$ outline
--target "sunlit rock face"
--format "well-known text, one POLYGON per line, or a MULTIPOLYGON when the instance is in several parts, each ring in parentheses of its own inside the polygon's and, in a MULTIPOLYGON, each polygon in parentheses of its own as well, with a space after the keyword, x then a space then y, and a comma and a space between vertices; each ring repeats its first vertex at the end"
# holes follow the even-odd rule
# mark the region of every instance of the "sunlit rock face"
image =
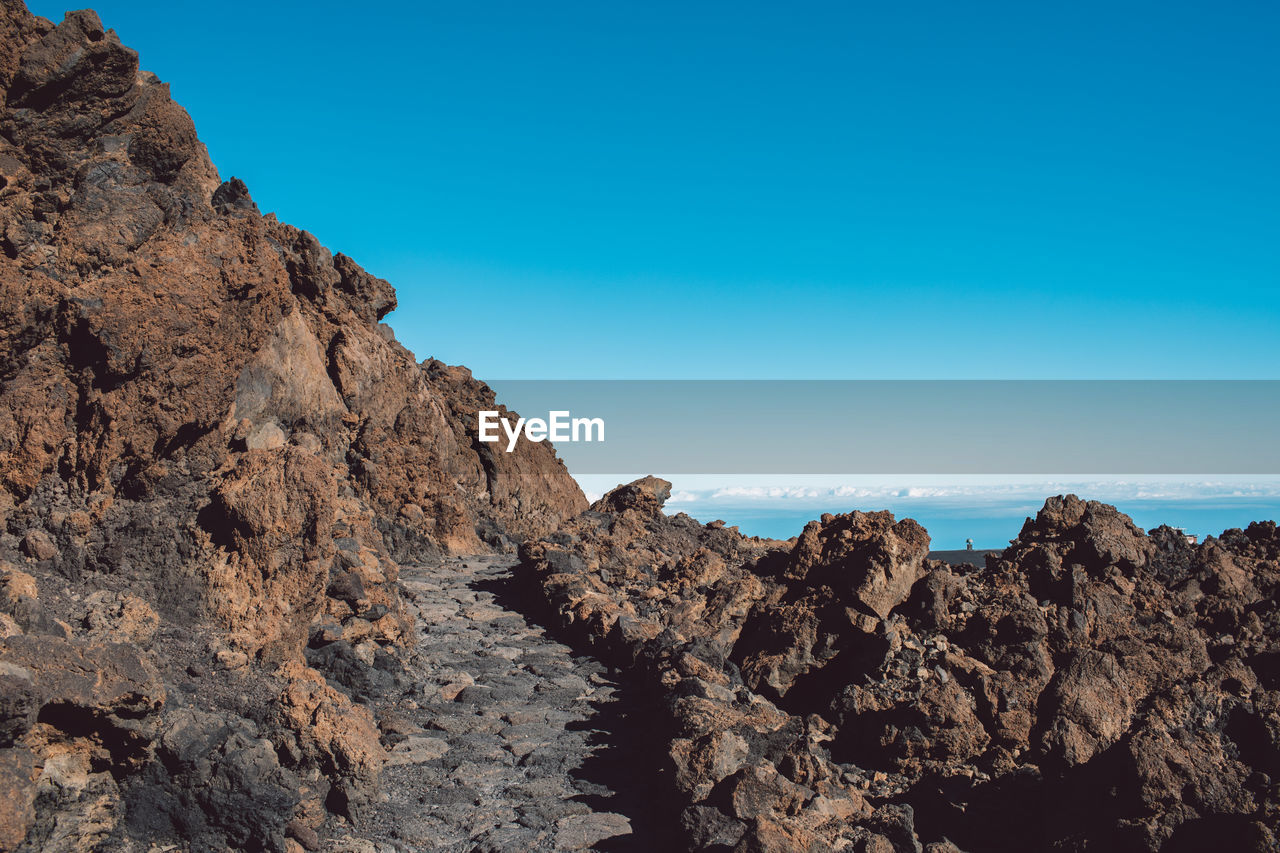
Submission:
POLYGON ((473 441, 476 410, 501 408, 466 369, 415 360, 380 321, 397 303, 392 287, 306 233, 260 213, 244 183, 219 177, 189 117, 92 11, 73 12, 56 26, 12 0, 0 2, 0 552, 11 600, 0 615, 0 672, 24 699, 1 709, 3 814, 0 848, 51 849, 77 835, 83 848, 122 834, 190 831, 207 844, 283 849, 289 821, 317 824, 327 809, 355 815, 371 795, 382 758, 371 716, 304 664, 307 645, 343 642, 363 660, 399 649, 412 634, 397 588, 398 560, 459 551, 511 550, 519 539, 548 532, 587 504, 548 444, 526 443, 511 453, 492 454, 473 441), (129 685, 130 701, 60 676, 62 670, 94 672, 129 685), (129 798, 154 817, 153 826, 131 826, 129 798), (201 799, 188 788, 211 784, 226 796, 201 799), (224 747, 238 737, 246 746, 234 761, 224 747))

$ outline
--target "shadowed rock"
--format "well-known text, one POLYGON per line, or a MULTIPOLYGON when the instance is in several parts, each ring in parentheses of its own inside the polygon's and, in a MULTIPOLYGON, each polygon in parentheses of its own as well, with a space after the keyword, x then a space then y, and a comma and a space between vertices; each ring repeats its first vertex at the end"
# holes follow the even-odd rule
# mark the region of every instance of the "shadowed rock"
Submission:
POLYGON ((1050 498, 1006 550, 978 568, 927 560, 928 537, 916 523, 879 512, 823 516, 790 544, 746 539, 731 531, 660 512, 660 485, 644 481, 617 489, 552 536, 521 549, 526 569, 571 637, 636 672, 666 699, 669 787, 690 850, 922 850, 1203 849, 1212 837, 1241 850, 1273 850, 1278 827, 1271 779, 1280 771, 1280 654, 1280 538, 1269 521, 1193 546, 1165 527, 1147 536, 1116 508, 1070 496, 1050 498))

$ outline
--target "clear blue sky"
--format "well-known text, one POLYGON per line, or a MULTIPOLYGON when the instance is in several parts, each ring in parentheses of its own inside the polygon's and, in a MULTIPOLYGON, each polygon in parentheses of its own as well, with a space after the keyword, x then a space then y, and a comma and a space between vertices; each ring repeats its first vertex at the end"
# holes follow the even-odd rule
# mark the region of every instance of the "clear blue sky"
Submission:
MULTIPOLYGON (((260 207, 312 232, 397 286, 401 307, 389 321, 417 356, 464 363, 486 378, 911 378, 1280 378, 1280 6, 1273 2, 879 3, 426 3, 226 2, 211 5, 99 0, 96 9, 191 112, 221 174, 244 178, 260 207)), ((32 10, 60 21, 64 6, 38 0, 32 10)))

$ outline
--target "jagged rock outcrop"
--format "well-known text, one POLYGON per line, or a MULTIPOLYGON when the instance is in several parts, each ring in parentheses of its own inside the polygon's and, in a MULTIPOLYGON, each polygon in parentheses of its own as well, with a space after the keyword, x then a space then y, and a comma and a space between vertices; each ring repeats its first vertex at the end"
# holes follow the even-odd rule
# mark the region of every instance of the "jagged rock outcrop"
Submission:
MULTIPOLYGON (((493 393, 462 368, 415 361, 380 321, 396 304, 393 288, 307 233, 260 214, 243 182, 220 180, 188 116, 91 11, 71 12, 59 25, 31 15, 19 0, 0 0, 0 557, 15 567, 4 571, 1 666, 22 685, 29 669, 36 703, 5 707, 0 730, 15 732, 0 748, 0 777, 7 790, 47 792, 6 798, 1 850, 128 834, 195 832, 209 844, 284 849, 283 824, 297 817, 315 827, 327 807, 354 817, 374 786, 381 757, 372 720, 304 662, 344 658, 364 668, 413 636, 396 588, 398 558, 509 548, 521 537, 542 534, 586 507, 581 493, 546 443, 494 455, 474 440, 476 407, 493 407, 493 393), (157 723, 139 746, 142 765, 94 759, 70 776, 58 736, 84 739, 60 711, 82 701, 68 685, 45 689, 44 660, 32 647, 50 648, 49 665, 75 654, 87 671, 137 652, 171 697, 136 717, 157 723), (142 788, 176 791, 198 779, 241 779, 227 797, 284 804, 257 836, 228 822, 223 801, 156 794, 163 820, 132 822, 126 802, 152 802, 142 788), (265 737, 278 764, 254 752, 265 737), (335 643, 348 652, 303 656, 335 643)), ((115 713, 104 698, 88 715, 100 722, 115 713)))
MULTIPOLYGON (((408 684, 397 650, 415 636, 397 586, 400 559, 522 546, 524 565, 567 637, 630 670, 663 699, 666 795, 691 850, 1268 850, 1277 847, 1280 758, 1280 533, 1268 522, 1190 546, 1167 527, 1145 534, 1114 508, 1069 496, 1051 499, 1007 549, 980 568, 953 567, 928 560, 929 537, 916 523, 879 512, 826 516, 788 543, 746 539, 730 528, 661 512, 671 485, 651 477, 612 491, 590 508, 547 444, 527 444, 511 455, 475 440, 475 411, 502 406, 463 368, 415 361, 380 321, 396 306, 392 287, 304 232, 261 214, 244 182, 219 177, 185 112, 92 12, 72 12, 58 25, 0 1, 0 851, 170 848, 290 851, 319 848, 328 829, 357 824, 372 807, 394 720, 376 723, 364 700, 396 691, 416 708, 487 693, 451 670, 426 687, 408 684)), ((564 846, 585 846, 621 827, 563 814, 564 846)), ((420 736, 395 757, 409 764, 441 748, 420 736)))
POLYGON ((0 829, 0 844, 6 849, 20 849, 25 838, 30 849, 55 849, 73 842, 89 849, 115 831, 121 814, 118 780, 140 771, 153 759, 166 693, 153 666, 132 645, 71 640, 58 637, 19 634, 0 641, 0 683, 7 697, 0 705, 0 752, 8 813, 0 829))
POLYGON ((1280 830, 1274 781, 1280 769, 1280 654, 1280 535, 1271 521, 1192 545, 1168 527, 1145 534, 1115 508, 1070 496, 1051 498, 1006 550, 978 569, 928 560, 928 537, 916 523, 879 512, 825 516, 789 543, 764 542, 659 509, 669 485, 651 478, 617 489, 555 534, 523 547, 521 556, 567 636, 632 669, 666 699, 670 796, 691 850, 1199 850, 1214 845, 1242 850, 1273 850, 1280 830))

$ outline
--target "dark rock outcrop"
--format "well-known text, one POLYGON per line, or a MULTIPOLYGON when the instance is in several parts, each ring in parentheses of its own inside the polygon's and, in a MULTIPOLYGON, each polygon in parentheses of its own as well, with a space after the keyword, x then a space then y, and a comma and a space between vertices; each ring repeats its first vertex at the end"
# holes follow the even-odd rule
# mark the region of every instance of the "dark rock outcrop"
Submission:
POLYGON ((208 846, 284 849, 286 823, 305 836, 323 821, 326 807, 354 817, 371 795, 383 754, 371 716, 306 664, 304 653, 351 676, 351 660, 382 660, 413 636, 396 586, 399 559, 456 551, 509 550, 523 537, 543 534, 586 507, 581 493, 547 443, 495 455, 475 441, 475 411, 495 407, 492 392, 464 369, 414 360, 380 321, 397 305, 393 288, 306 233, 260 213, 243 181, 220 179, 184 110, 92 11, 72 12, 59 25, 30 14, 19 0, 0 0, 0 560, 8 560, 0 609, 0 674, 13 688, 0 721, 1 849, 88 849, 105 838, 192 833, 208 846), (124 709, 59 672, 142 679, 147 666, 157 670, 124 709), (138 820, 127 804, 153 804, 161 820, 138 820), (283 815, 267 822, 253 802, 283 815), (328 642, 351 654, 316 653, 328 642), (208 796, 178 792, 208 784, 208 796))
POLYGON ((744 539, 731 530, 660 512, 667 484, 650 479, 617 489, 558 532, 522 548, 522 558, 567 636, 630 668, 666 700, 669 792, 691 850, 1192 850, 1214 843, 1242 851, 1276 847, 1280 661, 1280 538, 1272 521, 1193 546, 1167 527, 1146 535, 1113 507, 1069 496, 1050 498, 1010 546, 982 567, 955 567, 927 559, 929 538, 917 524, 880 512, 825 516, 788 544, 744 539))

